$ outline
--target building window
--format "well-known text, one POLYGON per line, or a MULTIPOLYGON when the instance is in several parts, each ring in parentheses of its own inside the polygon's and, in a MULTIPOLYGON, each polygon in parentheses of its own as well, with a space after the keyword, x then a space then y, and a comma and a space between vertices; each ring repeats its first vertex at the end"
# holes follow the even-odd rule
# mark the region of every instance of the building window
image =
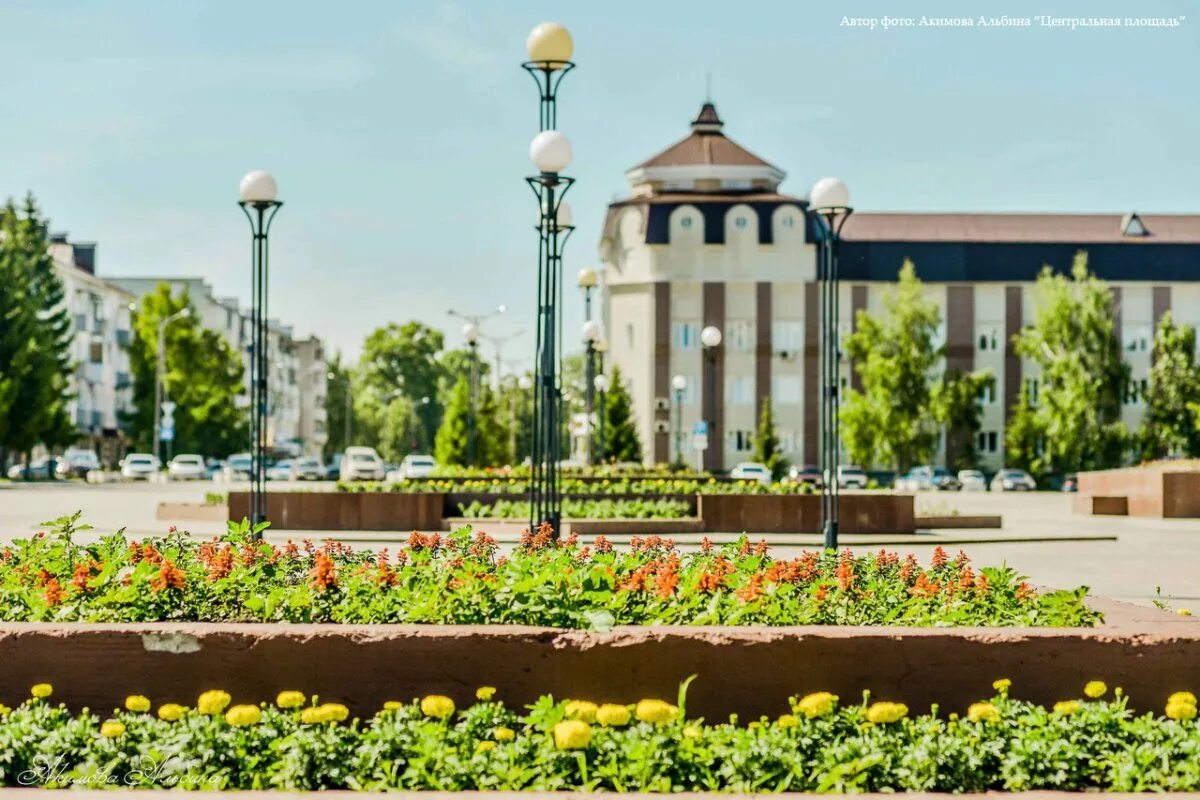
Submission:
POLYGON ((788 215, 781 218, 781 223, 783 227, 788 228, 793 228, 795 225, 795 220, 793 216, 788 215))
POLYGON ((1132 379, 1125 385, 1123 401, 1127 405, 1140 405, 1144 403, 1148 392, 1148 383, 1147 379, 1132 379))
POLYGON ((95 364, 102 364, 104 360, 103 355, 103 341, 94 340, 89 343, 89 362, 95 364))
POLYGON ((736 351, 749 351, 754 348, 755 340, 754 333, 750 322, 745 320, 727 321, 727 335, 729 348, 736 351))
POLYGON ((997 431, 980 431, 977 436, 977 449, 982 453, 993 453, 997 452, 999 442, 997 431))
POLYGON ((685 216, 680 219, 680 226, 683 228, 690 228, 692 225, 692 218, 689 216, 685 216))
POLYGON ((735 217, 735 226, 740 229, 744 229, 747 225, 747 221, 746 217, 742 216, 735 217))
POLYGON ((785 454, 795 454, 798 448, 797 445, 798 439, 796 431, 792 429, 778 429, 777 434, 779 441, 780 450, 785 454))
POLYGON ((1028 393, 1030 405, 1036 407, 1038 403, 1040 384, 1039 379, 1035 378, 1030 378, 1025 380, 1026 389, 1028 393))
POLYGON ((632 323, 628 323, 625 327, 627 344, 627 349, 633 350, 635 342, 634 327, 632 323))
POLYGON ((753 449, 753 439, 751 431, 743 430, 731 431, 734 444, 734 449, 739 452, 746 452, 753 449))
POLYGON ((728 402, 732 405, 751 405, 754 400, 754 377, 745 375, 736 375, 727 380, 727 394, 728 402))
POLYGON ((774 376, 772 395, 774 403, 778 405, 797 404, 802 401, 802 382, 800 376, 774 376))
POLYGON ((672 323, 672 348, 678 350, 688 350, 693 349, 698 346, 699 338, 696 323, 684 322, 672 323))
POLYGON ((803 326, 801 322, 795 321, 778 321, 773 323, 772 330, 773 346, 776 352, 794 354, 799 352, 803 345, 803 326))
POLYGON ((999 350, 1000 339, 997 328, 993 327, 982 327, 977 329, 977 350, 983 352, 990 352, 999 350))
POLYGON ((1149 326, 1128 326, 1123 329, 1123 347, 1128 352, 1147 352, 1149 348, 1149 343, 1151 339, 1151 332, 1149 326))
POLYGON ((980 405, 992 405, 995 401, 995 385, 992 383, 981 387, 977 400, 980 405))

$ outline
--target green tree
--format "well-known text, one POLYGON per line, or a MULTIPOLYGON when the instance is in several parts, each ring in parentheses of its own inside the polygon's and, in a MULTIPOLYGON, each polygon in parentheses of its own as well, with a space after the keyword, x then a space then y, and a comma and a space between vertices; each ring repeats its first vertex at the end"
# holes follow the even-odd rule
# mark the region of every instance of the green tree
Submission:
POLYGON ((523 463, 530 455, 532 435, 532 389, 521 388, 519 376, 509 375, 502 380, 497 400, 497 415, 504 419, 509 441, 507 450, 510 455, 508 463, 523 463))
POLYGON ((46 235, 48 224, 41 216, 33 196, 28 195, 20 211, 10 199, 0 213, 0 395, 0 464, 4 463, 8 451, 26 452, 40 442, 52 448, 69 443, 75 429, 67 412, 70 376, 74 366, 71 360, 72 321, 65 304, 63 287, 54 265, 46 235))
MULTIPOLYGON (((164 376, 165 397, 175 403, 175 436, 171 451, 223 456, 248 447, 248 409, 235 401, 243 393, 244 366, 241 358, 220 333, 203 327, 194 314, 170 322, 164 330, 165 371, 164 376)), ((153 443, 158 330, 160 321, 190 306, 187 292, 173 297, 169 284, 163 283, 144 296, 134 318, 132 339, 129 349, 130 368, 133 379, 133 410, 125 415, 128 431, 137 449, 150 450, 153 443)))
POLYGON ((994 391, 995 377, 989 369, 970 372, 949 369, 942 379, 934 384, 931 397, 936 419, 946 428, 950 466, 955 469, 970 469, 978 466, 977 435, 981 428, 982 407, 979 402, 985 392, 994 391))
POLYGON ((476 463, 480 466, 499 466, 512 463, 513 459, 509 422, 498 393, 486 382, 481 382, 478 395, 476 429, 476 444, 477 452, 476 463))
POLYGON ((632 412, 632 401, 618 366, 614 365, 610 377, 610 386, 606 394, 603 412, 605 425, 605 447, 601 460, 607 463, 620 462, 640 462, 642 458, 642 448, 632 412))
POLYGON ((362 420, 370 435, 361 439, 356 435, 356 443, 377 442, 382 428, 384 398, 399 392, 416 405, 429 396, 432 406, 420 421, 419 449, 427 451, 432 445, 442 411, 444 397, 450 387, 442 385, 446 371, 440 356, 444 346, 444 335, 439 331, 415 320, 400 325, 394 323, 375 329, 366 337, 356 376, 355 414, 360 412, 369 419, 362 420))
POLYGON ((774 418, 771 400, 769 396, 764 398, 761 406, 758 430, 754 440, 754 460, 764 464, 771 472, 773 480, 778 480, 782 478, 789 465, 782 452, 774 418))
POLYGON ((1041 387, 1029 422, 1042 446, 1040 459, 1041 473, 1064 473, 1119 465, 1129 436, 1120 419, 1122 395, 1129 379, 1129 367, 1122 361, 1114 324, 1113 296, 1106 283, 1088 272, 1086 252, 1076 254, 1069 278, 1045 266, 1035 285, 1035 323, 1023 329, 1015 338, 1016 352, 1039 367, 1041 387))
POLYGON ((1010 418, 1006 426, 1005 439, 1006 464, 1011 467, 1023 469, 1033 475, 1040 475, 1044 474, 1042 454, 1043 437, 1040 426, 1036 418, 1036 409, 1032 397, 1030 384, 1027 379, 1021 385, 1016 403, 1011 410, 1010 418))
POLYGON ((1170 311, 1163 315, 1156 332, 1153 350, 1153 362, 1149 372, 1147 393, 1145 398, 1146 412, 1137 438, 1143 460, 1150 460, 1173 456, 1200 456, 1200 370, 1195 361, 1196 341, 1195 331, 1191 326, 1175 324, 1170 311))
POLYGON ((327 439, 324 450, 325 458, 329 459, 335 454, 344 452, 345 448, 351 445, 354 425, 352 400, 353 396, 352 382, 353 367, 342 362, 342 357, 339 352, 327 363, 327 388, 325 400, 327 439))
POLYGON ((468 376, 460 373, 447 400, 443 417, 436 436, 434 456, 439 465, 447 466, 451 465, 464 466, 469 463, 469 443, 468 418, 470 403, 470 388, 468 376))
POLYGON ((421 424, 416 415, 416 408, 411 399, 401 395, 392 398, 383 409, 378 446, 381 455, 385 461, 398 462, 407 455, 419 450, 418 438, 421 433, 421 424))
POLYGON ((855 331, 846 339, 845 347, 862 379, 862 392, 851 390, 840 412, 845 444, 853 462, 866 465, 885 464, 901 471, 932 456, 938 437, 938 425, 932 402, 933 388, 932 374, 942 354, 935 341, 940 315, 936 304, 926 297, 911 261, 906 260, 900 272, 897 287, 883 296, 883 317, 877 318, 864 311, 858 313, 855 331))

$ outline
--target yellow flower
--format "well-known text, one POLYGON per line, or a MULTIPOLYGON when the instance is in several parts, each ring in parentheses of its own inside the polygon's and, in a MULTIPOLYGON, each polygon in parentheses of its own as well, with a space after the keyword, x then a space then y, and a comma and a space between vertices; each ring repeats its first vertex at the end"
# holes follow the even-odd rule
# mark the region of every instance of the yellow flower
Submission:
POLYGON ((282 709, 289 709, 301 707, 307 702, 306 696, 301 691, 288 690, 280 692, 277 696, 276 701, 277 706, 282 709))
POLYGON ((202 714, 212 716, 220 714, 228 707, 232 699, 230 694, 223 690, 209 690, 200 695, 197 702, 197 710, 202 714))
POLYGON ((1098 699, 1108 692, 1108 686, 1102 681, 1098 680, 1094 680, 1089 682, 1085 685, 1084 692, 1087 697, 1094 699, 1098 699))
POLYGON ((103 723, 100 728, 100 733, 103 737, 110 738, 116 738, 124 734, 126 730, 126 726, 118 721, 110 720, 103 723))
POLYGON ((591 729, 589 725, 581 720, 566 720, 556 724, 553 729, 553 736, 556 748, 560 750, 575 750, 584 749, 588 746, 591 736, 591 729))
POLYGON ((566 703, 565 710, 565 714, 568 719, 576 719, 591 723, 595 721, 598 707, 594 702, 589 701, 571 700, 566 703))
POLYGON ((1076 713, 1080 710, 1081 706, 1079 702, 1075 700, 1069 700, 1065 701, 1060 701, 1054 704, 1053 709, 1054 713, 1064 715, 1068 715, 1076 713))
POLYGON ((449 717, 454 713, 455 709, 454 701, 450 698, 442 695, 430 695, 422 699, 420 703, 421 711, 427 716, 441 719, 449 717))
POLYGON ((492 734, 496 741, 505 742, 513 741, 515 738, 515 733, 512 729, 505 727, 499 727, 494 730, 492 734))
POLYGON ((1001 694, 1007 694, 1012 684, 1012 680, 1007 678, 1003 678, 992 682, 993 689, 1001 694))
POLYGON ((684 737, 688 739, 697 739, 701 737, 702 733, 701 729, 696 726, 690 725, 685 727, 682 732, 684 737))
POLYGON ((151 702, 147 697, 139 695, 131 695, 126 698, 125 703, 125 708, 130 711, 134 712, 143 713, 148 712, 151 708, 151 702))
POLYGON ((0 702, 0 716, 3 716, 9 713, 11 709, 0 702))
POLYGON ((261 720, 261 709, 256 705, 243 704, 234 706, 225 713, 225 719, 227 723, 233 726, 248 726, 256 724, 261 720))
POLYGON ((1180 616, 1192 616, 1192 612, 1187 608, 1178 608, 1175 613, 1180 616))
POLYGON ((157 715, 161 720, 170 722, 177 721, 183 717, 187 710, 184 706, 173 703, 165 703, 158 710, 157 715))
POLYGON ((1166 716, 1173 720, 1184 721, 1188 721, 1196 718, 1198 712, 1196 703, 1189 703, 1182 701, 1167 702, 1165 710, 1166 716))
POLYGON ((1188 691, 1181 691, 1171 694, 1167 701, 1169 703, 1175 702, 1193 705, 1197 705, 1197 699, 1196 695, 1188 691))
POLYGON ((905 717, 908 712, 908 708, 905 704, 883 701, 872 704, 867 710, 867 718, 871 723, 880 724, 894 723, 905 717))
POLYGON ((776 721, 777 725, 782 728, 789 728, 798 726, 798 721, 797 717, 791 714, 783 714, 776 721))
POLYGON ((341 704, 333 703, 328 703, 306 708, 301 712, 301 721, 306 724, 314 724, 344 721, 348 716, 349 712, 347 707, 341 704))
POLYGON ((476 699, 483 701, 490 701, 494 696, 497 690, 496 687, 490 686, 482 686, 477 689, 476 694, 476 699))
POLYGON ((302 710, 300 718, 302 723, 307 724, 316 724, 322 722, 320 711, 318 707, 309 707, 302 710))
POLYGON ((600 705, 595 714, 595 718, 601 725, 611 727, 620 727, 628 724, 631 718, 629 710, 627 706, 615 704, 606 704, 600 705))
POLYGON ((383 709, 391 711, 398 710, 403 708, 404 704, 399 701, 390 700, 383 703, 383 709))
POLYGON ((672 721, 678 713, 677 707, 659 699, 643 699, 636 704, 635 715, 638 720, 655 724, 662 724, 672 721))
POLYGON ((833 712, 838 701, 838 697, 828 692, 817 692, 806 695, 797 705, 796 709, 810 719, 827 715, 833 712))
POLYGON ((484 753, 493 750, 496 746, 496 742, 492 741, 485 741, 479 741, 476 747, 476 752, 484 753))
POLYGON ((989 702, 978 702, 969 706, 967 715, 969 720, 973 722, 994 722, 1000 720, 1000 714, 996 706, 989 702))
POLYGON ((53 692, 53 688, 51 684, 47 683, 38 683, 31 687, 31 695, 35 698, 44 699, 50 696, 53 692))

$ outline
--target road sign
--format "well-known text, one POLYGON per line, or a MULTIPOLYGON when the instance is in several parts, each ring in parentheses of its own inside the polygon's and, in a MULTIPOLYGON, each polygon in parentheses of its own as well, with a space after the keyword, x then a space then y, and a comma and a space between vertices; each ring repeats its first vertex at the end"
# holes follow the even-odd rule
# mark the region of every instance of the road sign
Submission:
POLYGON ((706 450, 708 447, 708 438, 707 434, 693 434, 693 449, 700 451, 706 450))
POLYGON ((160 428, 160 440, 166 442, 173 441, 174 437, 174 428, 173 424, 163 424, 160 428))
POLYGON ((694 436, 707 436, 708 430, 708 423, 705 421, 697 421, 693 423, 692 432, 694 436))
POLYGON ((165 401, 160 404, 161 411, 164 416, 170 417, 177 408, 177 404, 172 401, 165 401))

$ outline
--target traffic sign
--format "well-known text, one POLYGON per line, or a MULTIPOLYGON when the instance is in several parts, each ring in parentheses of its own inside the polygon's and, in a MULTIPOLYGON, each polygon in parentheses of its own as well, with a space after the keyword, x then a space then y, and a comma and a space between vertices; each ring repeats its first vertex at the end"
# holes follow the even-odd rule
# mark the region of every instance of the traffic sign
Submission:
POLYGON ((697 421, 693 423, 692 432, 694 436, 707 436, 708 430, 708 425, 707 421, 697 421))
POLYGON ((176 402, 170 401, 165 401, 160 404, 162 414, 168 417, 172 415, 177 406, 176 402))
POLYGON ((708 438, 707 434, 693 434, 693 449, 700 451, 706 450, 708 447, 708 438))
POLYGON ((174 428, 173 424, 163 424, 160 428, 160 440, 166 442, 173 441, 174 437, 174 428))

